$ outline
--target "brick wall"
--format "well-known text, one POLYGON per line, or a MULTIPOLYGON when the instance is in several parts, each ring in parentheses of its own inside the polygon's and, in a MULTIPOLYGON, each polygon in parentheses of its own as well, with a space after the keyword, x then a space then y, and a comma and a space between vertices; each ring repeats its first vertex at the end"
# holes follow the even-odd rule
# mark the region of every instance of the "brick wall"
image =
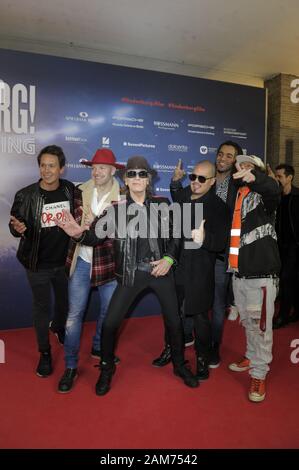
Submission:
POLYGON ((280 163, 288 163, 294 166, 296 172, 294 182, 299 187, 299 102, 294 104, 291 100, 291 93, 295 90, 291 85, 292 80, 299 78, 293 75, 280 74, 264 82, 268 93, 268 111, 267 134, 267 161, 273 168, 280 163))

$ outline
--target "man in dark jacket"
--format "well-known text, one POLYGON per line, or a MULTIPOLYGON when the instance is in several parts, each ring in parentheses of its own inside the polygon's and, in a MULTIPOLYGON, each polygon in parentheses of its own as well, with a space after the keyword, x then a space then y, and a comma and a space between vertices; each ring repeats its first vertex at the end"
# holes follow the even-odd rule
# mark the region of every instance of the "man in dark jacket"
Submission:
POLYGON ((55 311, 51 329, 56 335, 61 344, 64 340, 64 332, 68 306, 68 282, 65 270, 65 263, 69 241, 69 237, 59 228, 54 224, 54 218, 61 218, 63 209, 73 211, 73 183, 59 178, 65 168, 65 156, 62 149, 54 144, 42 149, 37 158, 41 177, 39 181, 18 191, 15 196, 11 212, 9 227, 13 236, 20 237, 20 241, 17 253, 17 258, 25 268, 27 276, 33 294, 33 322, 37 338, 40 359, 35 373, 41 377, 48 377, 52 372, 51 351, 49 339, 49 325, 52 287, 55 298, 55 311))
POLYGON ((280 261, 277 243, 277 238, 274 226, 276 210, 280 200, 280 190, 276 180, 266 175, 263 162, 259 157, 252 155, 239 155, 236 162, 237 171, 233 176, 236 182, 238 189, 233 218, 231 232, 229 263, 230 267, 233 272, 233 288, 235 300, 246 335, 246 354, 242 359, 229 365, 230 370, 237 372, 250 370, 251 382, 248 394, 249 400, 255 402, 263 401, 266 394, 265 381, 272 358, 272 347, 273 341, 272 322, 280 268, 280 261))
POLYGON ((293 185, 293 181, 295 173, 294 169, 291 165, 285 164, 279 164, 275 170, 275 176, 279 183, 282 189, 282 195, 281 202, 277 211, 277 220, 276 224, 279 248, 282 263, 282 267, 280 275, 280 307, 278 316, 274 318, 273 324, 273 328, 277 329, 291 322, 299 321, 299 189, 293 185), (292 306, 295 312, 291 315, 292 306))
MULTIPOLYGON (((212 342, 209 360, 209 367, 214 368, 218 367, 221 361, 220 352, 228 293, 228 288, 231 278, 231 274, 227 272, 228 264, 228 259, 229 243, 228 242, 224 250, 216 255, 215 272, 215 284, 214 299, 212 309, 212 342)), ((212 188, 216 193, 228 206, 232 217, 235 201, 237 191, 231 175, 235 169, 236 156, 243 153, 241 148, 236 142, 228 140, 220 144, 217 150, 216 163, 216 176, 215 183, 212 188)), ((170 186, 171 195, 174 202, 183 202, 191 197, 191 186, 183 187, 181 181, 185 175, 185 171, 183 170, 181 160, 179 162, 174 172, 170 186)), ((192 317, 186 317, 183 310, 184 292, 183 294, 177 286, 178 299, 184 327, 185 341, 186 346, 192 345, 194 341, 192 335, 194 326, 192 317)), ((160 356, 152 362, 155 367, 162 367, 170 362, 170 353, 169 346, 166 345, 160 356)))
MULTIPOLYGON (((208 311, 213 305, 215 289, 215 266, 217 253, 224 252, 228 239, 230 219, 228 207, 214 192, 215 176, 215 165, 208 161, 202 161, 195 166, 189 178, 191 182, 190 186, 183 188, 180 183, 172 183, 171 190, 174 201, 184 205, 190 205, 193 212, 198 204, 203 204, 204 234, 202 246, 195 250, 183 249, 180 257, 178 266, 175 272, 176 282, 176 287, 179 303, 184 312, 185 323, 192 317, 195 330, 195 347, 197 355, 197 377, 201 380, 207 379, 210 375, 208 370, 212 347, 212 336, 211 325, 208 315, 208 311)), ((153 361, 154 366, 160 367, 169 362, 170 353, 167 338, 166 339, 166 346, 160 357, 153 361)), ((192 229, 199 229, 194 225, 192 229)))
POLYGON ((94 246, 106 240, 107 236, 114 239, 115 265, 115 272, 118 284, 113 294, 103 326, 102 335, 102 348, 101 373, 96 386, 96 395, 104 395, 109 391, 113 374, 115 373, 114 354, 117 332, 126 313, 132 303, 142 291, 148 288, 152 289, 158 297, 162 307, 162 311, 169 333, 169 338, 175 375, 179 376, 188 387, 198 387, 198 381, 189 369, 185 367, 184 355, 183 334, 178 309, 171 267, 176 262, 180 239, 168 235, 168 231, 164 226, 169 219, 167 212, 168 204, 167 199, 153 197, 151 193, 150 184, 153 171, 146 160, 142 157, 136 156, 128 160, 124 177, 127 190, 126 199, 116 204, 88 230, 84 231, 84 227, 80 227, 71 216, 67 215, 66 223, 57 222, 69 235, 76 238, 77 242, 86 245, 94 246))

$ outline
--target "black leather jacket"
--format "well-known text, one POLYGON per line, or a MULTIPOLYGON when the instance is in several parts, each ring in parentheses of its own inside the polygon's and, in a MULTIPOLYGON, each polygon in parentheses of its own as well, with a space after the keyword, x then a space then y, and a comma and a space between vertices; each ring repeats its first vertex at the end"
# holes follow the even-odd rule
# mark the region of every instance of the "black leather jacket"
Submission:
MULTIPOLYGON (((9 224, 9 229, 13 236, 21 238, 17 252, 17 258, 25 268, 36 272, 38 256, 41 228, 41 217, 43 205, 43 196, 39 190, 39 182, 36 182, 18 191, 15 196, 11 211, 11 215, 15 216, 19 220, 25 223, 27 229, 25 233, 21 235, 13 229, 12 224, 9 224)), ((70 203, 71 212, 73 212, 73 198, 74 184, 66 180, 60 180, 60 184, 62 189, 70 203)))
MULTIPOLYGON (((130 213, 129 207, 135 202, 128 198, 112 205, 111 207, 112 211, 108 209, 100 218, 96 219, 91 230, 84 232, 81 238, 77 241, 85 245, 94 246, 104 241, 105 237, 97 237, 100 233, 99 223, 103 227, 106 223, 110 226, 106 228, 108 234, 114 234, 115 272, 119 282, 124 286, 134 286, 135 274, 137 267, 138 252, 137 254, 138 238, 130 236, 127 229, 129 224, 134 218, 135 214, 130 213), (118 216, 123 209, 125 214, 125 219, 118 216)), ((160 197, 151 197, 146 199, 145 204, 147 208, 147 216, 151 210, 157 211, 158 229, 158 238, 148 238, 151 250, 154 254, 155 261, 166 255, 172 258, 175 263, 177 261, 180 248, 180 239, 171 237, 172 227, 170 222, 170 236, 163 235, 163 212, 157 210, 157 205, 163 203, 169 205, 169 199, 160 197)))

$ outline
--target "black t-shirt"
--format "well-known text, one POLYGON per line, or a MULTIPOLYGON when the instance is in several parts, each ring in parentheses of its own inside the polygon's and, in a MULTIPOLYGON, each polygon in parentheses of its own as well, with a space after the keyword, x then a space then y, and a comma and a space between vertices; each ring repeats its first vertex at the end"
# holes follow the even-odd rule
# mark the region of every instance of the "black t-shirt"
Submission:
POLYGON ((59 188, 53 191, 47 191, 41 188, 40 191, 44 199, 41 220, 41 232, 38 256, 37 268, 49 268, 63 266, 65 263, 67 253, 69 238, 53 221, 54 217, 58 219, 62 218, 62 210, 65 209, 70 210, 70 204, 60 186, 59 188))

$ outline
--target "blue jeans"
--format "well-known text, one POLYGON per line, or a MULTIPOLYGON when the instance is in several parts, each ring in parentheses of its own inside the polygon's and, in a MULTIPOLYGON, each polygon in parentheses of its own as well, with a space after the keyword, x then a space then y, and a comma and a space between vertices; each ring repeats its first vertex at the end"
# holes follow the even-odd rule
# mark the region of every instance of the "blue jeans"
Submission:
MULTIPOLYGON (((66 333, 64 347, 66 368, 77 368, 83 317, 85 312, 91 286, 90 283, 90 271, 91 267, 90 263, 85 262, 82 258, 78 257, 75 270, 69 282, 69 310, 66 325, 66 333)), ((117 284, 116 280, 113 280, 97 287, 97 291, 100 298, 100 311, 97 319, 96 330, 93 340, 93 349, 101 350, 101 337, 102 325, 113 293, 117 284)))

